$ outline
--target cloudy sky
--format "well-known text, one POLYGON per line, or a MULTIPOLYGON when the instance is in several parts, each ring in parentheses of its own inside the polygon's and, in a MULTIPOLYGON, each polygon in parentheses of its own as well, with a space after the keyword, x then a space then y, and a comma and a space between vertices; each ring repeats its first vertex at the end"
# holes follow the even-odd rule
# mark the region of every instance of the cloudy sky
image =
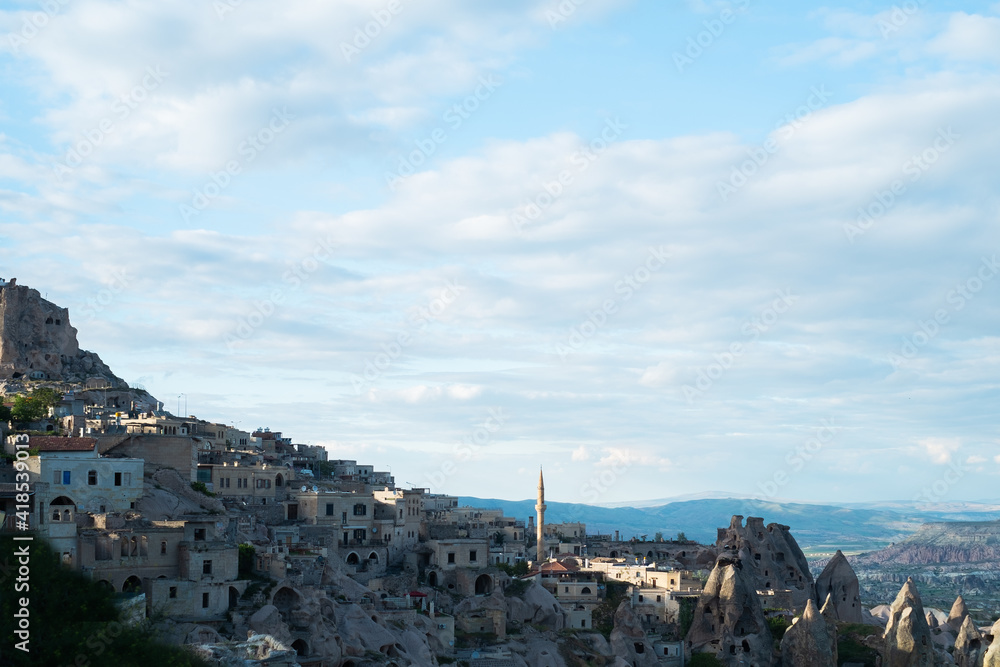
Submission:
POLYGON ((986 499, 996 497, 1000 458, 996 413, 1000 372, 1000 235, 997 182, 1000 147, 1000 3, 726 1, 516 0, 489 3, 393 0, 194 0, 165 3, 48 0, 4 3, 0 15, 0 275, 34 287, 69 311, 83 347, 97 351, 122 378, 201 418, 275 430, 394 472, 397 482, 479 497, 529 498, 542 463, 551 500, 609 502, 715 491, 814 501, 986 499))

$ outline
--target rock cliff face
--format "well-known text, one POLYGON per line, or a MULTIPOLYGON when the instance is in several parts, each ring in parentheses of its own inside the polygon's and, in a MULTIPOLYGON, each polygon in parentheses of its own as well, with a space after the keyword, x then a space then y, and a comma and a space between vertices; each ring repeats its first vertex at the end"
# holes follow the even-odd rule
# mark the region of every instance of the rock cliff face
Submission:
POLYGON ((742 562, 752 580, 754 589, 788 590, 795 609, 802 610, 809 599, 815 599, 814 583, 806 558, 792 535, 788 526, 774 523, 765 526, 761 517, 748 517, 744 527, 742 515, 734 515, 729 529, 719 529, 716 545, 721 558, 737 559, 742 562))
POLYGON ((772 639, 754 583, 754 577, 740 560, 731 560, 720 557, 710 575, 695 610, 693 622, 687 636, 688 645, 693 651, 714 653, 725 665, 751 664, 756 665, 770 665, 772 661, 772 639))
POLYGON ((857 577, 843 553, 839 549, 829 562, 817 579, 815 584, 817 604, 822 604, 830 597, 832 605, 838 619, 845 622, 858 623, 862 621, 862 608, 859 595, 859 582, 857 577))
POLYGON ((36 376, 44 379, 83 382, 90 378, 103 378, 115 385, 124 384, 96 354, 79 349, 77 331, 70 323, 68 310, 43 299, 38 291, 25 286, 7 284, 0 288, 0 381, 36 376))

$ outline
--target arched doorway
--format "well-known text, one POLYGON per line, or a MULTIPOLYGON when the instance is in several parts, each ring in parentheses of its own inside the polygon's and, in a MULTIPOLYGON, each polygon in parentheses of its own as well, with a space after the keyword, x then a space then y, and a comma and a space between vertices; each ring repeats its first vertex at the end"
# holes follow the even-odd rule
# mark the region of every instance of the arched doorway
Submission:
POLYGON ((483 574, 476 579, 475 586, 475 595, 488 595, 492 593, 493 589, 493 580, 489 575, 483 574))
POLYGON ((308 644, 304 640, 300 638, 292 642, 291 646, 296 652, 297 656, 304 656, 308 655, 308 644))
POLYGON ((376 564, 380 563, 379 562, 379 558, 377 553, 373 551, 369 554, 368 559, 371 563, 376 564))
POLYGON ((275 480, 275 487, 279 487, 283 486, 283 477, 280 473, 276 475, 275 480))
POLYGON ((229 588, 229 609, 233 609, 238 606, 239 596, 239 591, 235 587, 231 586, 229 588))
POLYGON ((272 599, 272 604, 281 611, 288 611, 299 605, 299 594, 287 586, 284 586, 276 591, 272 599))
POLYGON ((438 576, 435 571, 431 571, 428 575, 427 581, 429 586, 434 587, 438 587, 438 576))
POLYGON ((360 561, 359 555, 355 552, 351 552, 346 559, 346 563, 349 565, 358 565, 360 561))
POLYGON ((142 584, 140 579, 136 576, 132 575, 125 580, 122 587, 122 592, 129 593, 138 593, 142 592, 142 584))

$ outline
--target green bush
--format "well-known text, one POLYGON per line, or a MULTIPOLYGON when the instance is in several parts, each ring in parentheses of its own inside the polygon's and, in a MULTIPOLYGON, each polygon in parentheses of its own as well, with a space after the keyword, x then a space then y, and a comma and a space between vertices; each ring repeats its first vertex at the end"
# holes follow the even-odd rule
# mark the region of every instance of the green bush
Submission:
POLYGON ((195 491, 199 492, 207 496, 212 497, 216 497, 215 493, 208 491, 207 487, 205 483, 200 481, 191 483, 191 488, 195 491))
POLYGON ((724 667, 724 663, 723 663, 711 653, 693 653, 691 661, 689 664, 690 667, 724 667))
POLYGON ((767 621, 770 631, 774 640, 780 642, 785 632, 789 626, 789 622, 785 616, 774 616, 767 618, 767 621))

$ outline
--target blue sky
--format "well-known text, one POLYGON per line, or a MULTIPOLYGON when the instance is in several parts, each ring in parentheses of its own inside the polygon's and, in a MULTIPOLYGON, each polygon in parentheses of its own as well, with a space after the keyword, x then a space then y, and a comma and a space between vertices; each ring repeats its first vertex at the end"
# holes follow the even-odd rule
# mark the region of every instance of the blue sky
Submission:
POLYGON ((460 2, 130 2, 7 2, 0 12, 0 271, 69 308, 82 344, 174 409, 182 393, 192 414, 249 428, 265 426, 393 471, 398 481, 463 495, 528 498, 541 463, 552 500, 610 502, 714 491, 814 501, 995 499, 1000 462, 995 410, 1000 375, 997 156, 1000 145, 1000 5, 993 3, 630 2, 623 0, 460 2))

